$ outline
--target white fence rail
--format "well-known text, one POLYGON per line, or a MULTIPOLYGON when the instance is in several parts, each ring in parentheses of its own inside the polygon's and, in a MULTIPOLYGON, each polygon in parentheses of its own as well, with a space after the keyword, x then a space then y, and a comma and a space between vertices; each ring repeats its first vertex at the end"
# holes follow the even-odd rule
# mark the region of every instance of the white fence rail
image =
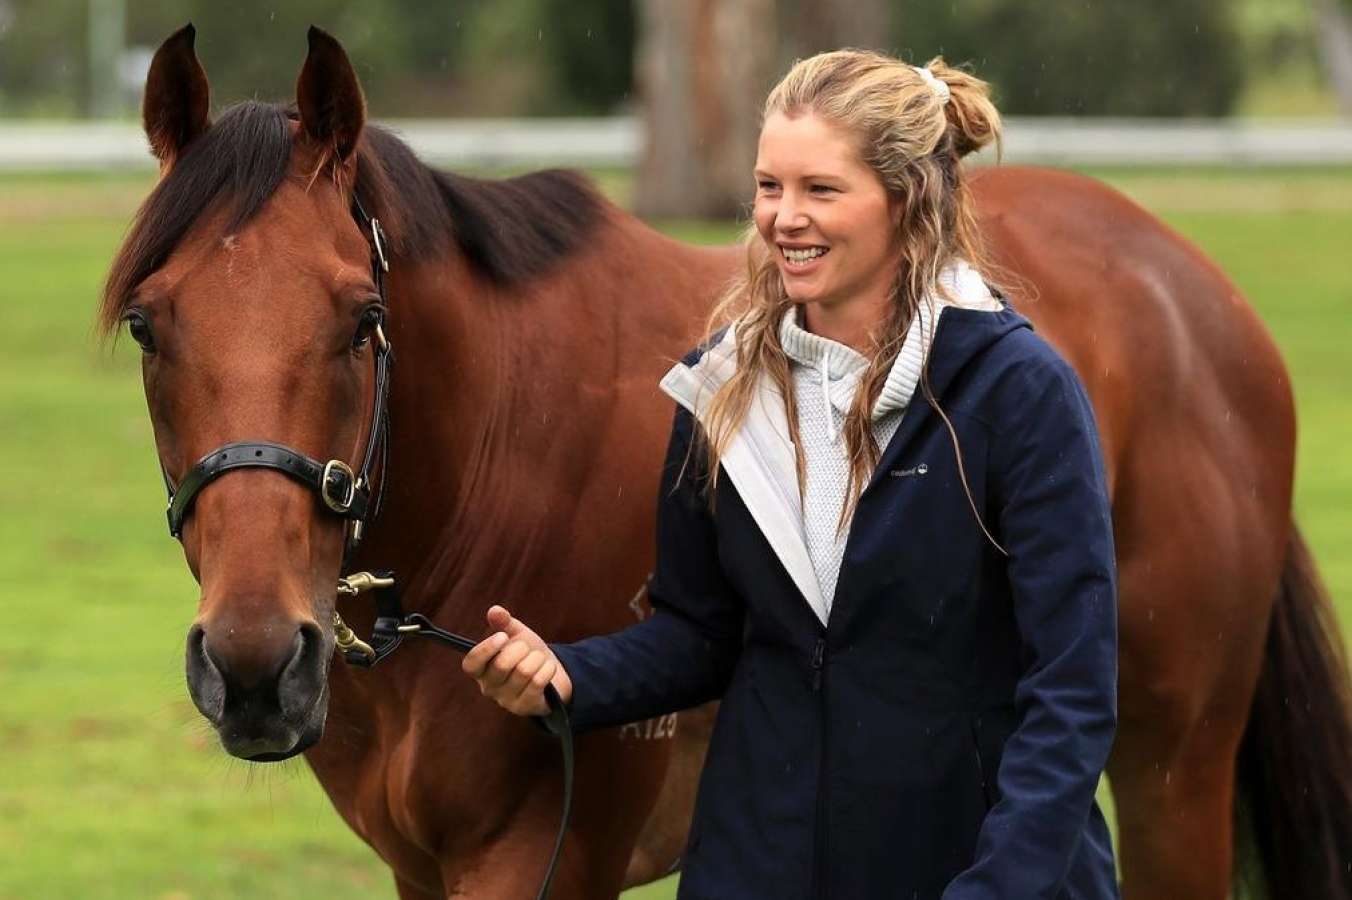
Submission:
MULTIPOLYGON (((1307 166, 1352 165, 1352 123, 1332 119, 1260 124, 1240 121, 1040 118, 1011 118, 1006 121, 1005 162, 1065 165, 1240 165, 1307 166)), ((640 123, 632 117, 576 119, 397 120, 385 123, 400 133, 425 160, 445 167, 526 167, 546 165, 630 167, 638 160, 642 139, 640 123)), ((0 121, 0 171, 147 169, 153 166, 141 130, 135 123, 0 121)))

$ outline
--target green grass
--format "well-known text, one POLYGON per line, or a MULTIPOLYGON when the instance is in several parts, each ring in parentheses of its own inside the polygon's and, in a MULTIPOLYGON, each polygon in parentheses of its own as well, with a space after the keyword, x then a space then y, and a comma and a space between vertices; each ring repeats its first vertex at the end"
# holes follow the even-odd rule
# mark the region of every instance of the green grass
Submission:
MULTIPOLYGON (((257 769, 225 758, 187 700, 181 665, 183 635, 194 612, 196 592, 177 547, 164 533, 161 492, 133 347, 100 350, 90 326, 100 280, 147 177, 0 178, 0 266, 7 337, 0 365, 0 572, 5 577, 0 628, 0 898, 78 898, 393 897, 387 870, 338 820, 302 763, 257 769)), ((1301 422, 1296 510, 1346 621, 1352 620, 1352 460, 1345 342, 1352 329, 1352 271, 1345 246, 1352 231, 1352 173, 1160 171, 1099 173, 1148 205, 1213 255, 1252 299, 1284 350, 1297 389, 1301 422)), ((676 223, 665 227, 687 240, 730 240, 736 229, 725 223, 676 223)), ((631 893, 630 900, 670 898, 675 881, 631 893)), ((611 177, 607 187, 622 192, 624 180, 611 177)))

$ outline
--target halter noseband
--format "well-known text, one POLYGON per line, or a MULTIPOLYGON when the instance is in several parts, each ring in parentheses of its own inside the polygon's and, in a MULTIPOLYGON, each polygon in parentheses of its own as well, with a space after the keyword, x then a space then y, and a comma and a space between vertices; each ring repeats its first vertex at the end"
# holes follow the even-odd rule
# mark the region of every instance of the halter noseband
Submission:
MULTIPOLYGON (((183 526, 198 493, 209 483, 229 471, 244 468, 265 468, 279 471, 315 491, 326 509, 352 523, 345 549, 354 550, 362 538, 366 521, 379 512, 381 493, 372 498, 370 475, 378 451, 381 456, 382 487, 385 477, 389 443, 389 427, 387 406, 393 350, 379 323, 373 333, 376 357, 373 418, 360 468, 355 471, 345 462, 335 458, 323 463, 294 448, 268 441, 243 441, 227 443, 204 455, 175 486, 167 471, 161 467, 168 495, 167 517, 170 534, 181 541, 183 526)), ((386 274, 389 270, 384 232, 377 219, 369 216, 354 195, 354 217, 364 229, 369 227, 372 245, 372 275, 383 305, 387 306, 386 274)))

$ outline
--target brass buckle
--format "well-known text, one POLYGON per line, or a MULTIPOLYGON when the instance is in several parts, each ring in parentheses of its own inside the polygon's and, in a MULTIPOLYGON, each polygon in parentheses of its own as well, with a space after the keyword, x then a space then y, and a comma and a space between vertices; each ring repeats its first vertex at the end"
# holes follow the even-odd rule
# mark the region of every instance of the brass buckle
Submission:
POLYGON ((355 498, 357 487, 356 478, 351 468, 341 460, 333 459, 326 463, 322 472, 319 492, 326 505, 335 512, 345 514, 350 508, 355 498), (344 497, 340 499, 335 498, 329 493, 330 475, 335 471, 343 473, 347 479, 347 489, 344 497))

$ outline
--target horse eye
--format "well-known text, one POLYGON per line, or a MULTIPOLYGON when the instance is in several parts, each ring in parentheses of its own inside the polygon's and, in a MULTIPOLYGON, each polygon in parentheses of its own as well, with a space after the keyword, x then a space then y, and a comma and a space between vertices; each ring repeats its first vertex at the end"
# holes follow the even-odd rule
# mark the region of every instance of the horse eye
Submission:
POLYGON ((126 316, 128 332, 132 338, 141 348, 145 353, 151 353, 155 351, 155 346, 152 332, 148 320, 139 312, 133 311, 126 316))
POLYGON ((352 340, 352 346, 354 350, 364 347, 369 343, 375 328, 383 323, 383 310, 378 307, 370 307, 363 312, 352 340))

